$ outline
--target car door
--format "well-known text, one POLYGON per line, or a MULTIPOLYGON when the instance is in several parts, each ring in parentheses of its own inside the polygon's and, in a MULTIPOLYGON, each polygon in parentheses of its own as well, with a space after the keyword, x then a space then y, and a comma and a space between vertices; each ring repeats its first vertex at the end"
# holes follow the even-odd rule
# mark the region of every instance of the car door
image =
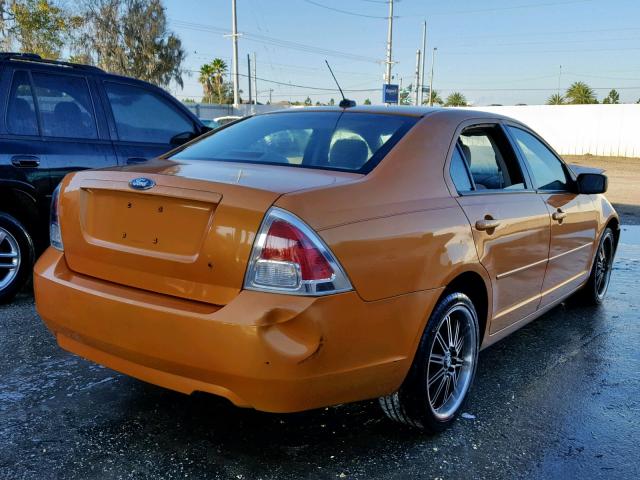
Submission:
POLYGON ((131 164, 140 163, 158 156, 195 137, 201 133, 201 127, 188 114, 177 106, 174 101, 154 89, 140 85, 108 80, 102 82, 110 116, 113 123, 113 141, 120 164, 131 164))
POLYGON ((549 260, 542 289, 541 307, 548 305, 569 294, 583 283, 588 276, 592 258, 593 258, 598 225, 598 215, 590 195, 578 194, 574 179, 564 163, 539 137, 529 130, 521 126, 509 125, 507 129, 526 164, 539 195, 544 202, 552 218, 549 260))
POLYGON ((29 71, 21 69, 14 70, 7 68, 2 70, 0 80, 0 90, 9 94, 0 98, 0 105, 3 119, 0 131, 0 178, 30 185, 29 189, 34 188, 36 197, 45 198, 51 194, 51 189, 47 160, 43 154, 43 144, 38 123, 37 108, 33 92, 29 71))
POLYGON ((479 260, 489 274, 492 282, 492 305, 490 333, 495 333, 534 313, 538 308, 549 250, 549 214, 544 202, 532 187, 530 178, 513 150, 501 125, 497 122, 488 124, 468 124, 460 133, 453 151, 450 166, 450 174, 459 194, 457 200, 470 222, 479 260))
POLYGON ((35 69, 31 72, 42 139, 40 150, 40 156, 46 159, 52 187, 56 186, 67 173, 79 170, 109 167, 117 164, 117 158, 110 140, 100 105, 94 101, 87 76, 79 73, 64 73, 52 70, 39 70, 35 69))

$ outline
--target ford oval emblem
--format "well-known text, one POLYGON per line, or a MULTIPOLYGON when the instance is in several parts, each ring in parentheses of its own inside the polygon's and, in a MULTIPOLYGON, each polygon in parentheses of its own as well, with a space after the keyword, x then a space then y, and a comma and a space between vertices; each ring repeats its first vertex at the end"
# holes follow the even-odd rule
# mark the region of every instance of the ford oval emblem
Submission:
POLYGON ((129 184, 131 188, 138 190, 147 190, 152 188, 155 186, 155 182, 148 178, 143 177, 139 177, 134 179, 130 180, 129 184))

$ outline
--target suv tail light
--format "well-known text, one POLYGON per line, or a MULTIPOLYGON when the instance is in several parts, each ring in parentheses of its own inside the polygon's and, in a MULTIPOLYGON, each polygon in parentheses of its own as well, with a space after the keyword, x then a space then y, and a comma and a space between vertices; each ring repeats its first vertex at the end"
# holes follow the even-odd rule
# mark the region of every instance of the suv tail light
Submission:
POLYGON ((59 220, 59 201, 60 185, 58 185, 54 191, 52 195, 50 214, 50 244, 55 248, 61 251, 64 251, 64 248, 60 229, 59 220))
POLYGON ((250 258, 244 285, 246 289, 303 295, 323 295, 347 291, 353 289, 341 266, 319 236, 301 220, 289 212, 274 207, 268 211, 257 235, 250 258))

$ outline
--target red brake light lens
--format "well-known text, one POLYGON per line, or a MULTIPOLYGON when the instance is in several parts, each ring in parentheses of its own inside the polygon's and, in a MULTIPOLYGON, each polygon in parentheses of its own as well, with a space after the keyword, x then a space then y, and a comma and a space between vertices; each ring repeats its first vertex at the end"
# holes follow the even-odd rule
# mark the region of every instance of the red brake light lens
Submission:
POLYGON ((299 229, 283 220, 275 220, 270 226, 266 238, 265 244, 260 255, 260 259, 294 263, 299 265, 302 280, 326 280, 331 278, 334 272, 328 262, 322 254, 306 236, 299 229))

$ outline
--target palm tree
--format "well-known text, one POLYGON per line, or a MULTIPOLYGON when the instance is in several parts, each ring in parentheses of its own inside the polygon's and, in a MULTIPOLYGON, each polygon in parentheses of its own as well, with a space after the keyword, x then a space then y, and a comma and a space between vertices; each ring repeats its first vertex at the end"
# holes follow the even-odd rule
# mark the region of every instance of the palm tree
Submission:
POLYGON ((618 92, 614 89, 612 89, 607 96, 603 99, 603 103, 606 104, 619 104, 620 97, 618 92))
POLYGON ((223 103, 222 88, 224 84, 224 77, 227 71, 227 64, 221 58, 215 58, 212 62, 201 66, 200 71, 199 82, 203 85, 204 99, 208 102, 213 103, 214 91, 217 93, 217 103, 223 103))
POLYGON ((466 98, 462 93, 458 92, 452 92, 447 98, 445 104, 445 106, 467 106, 467 102, 466 98))
MULTIPOLYGON (((438 92, 436 90, 432 90, 430 94, 431 102, 432 100, 431 104, 436 105, 443 105, 444 103, 438 92)), ((423 100, 423 105, 428 105, 429 103, 429 98, 427 98, 423 100)))
POLYGON ((557 93, 552 95, 547 99, 547 105, 561 105, 565 104, 565 99, 561 94, 557 93))
POLYGON ((567 90, 565 96, 569 100, 568 104, 590 104, 597 103, 597 99, 595 94, 593 90, 586 83, 578 81, 573 83, 567 90))

